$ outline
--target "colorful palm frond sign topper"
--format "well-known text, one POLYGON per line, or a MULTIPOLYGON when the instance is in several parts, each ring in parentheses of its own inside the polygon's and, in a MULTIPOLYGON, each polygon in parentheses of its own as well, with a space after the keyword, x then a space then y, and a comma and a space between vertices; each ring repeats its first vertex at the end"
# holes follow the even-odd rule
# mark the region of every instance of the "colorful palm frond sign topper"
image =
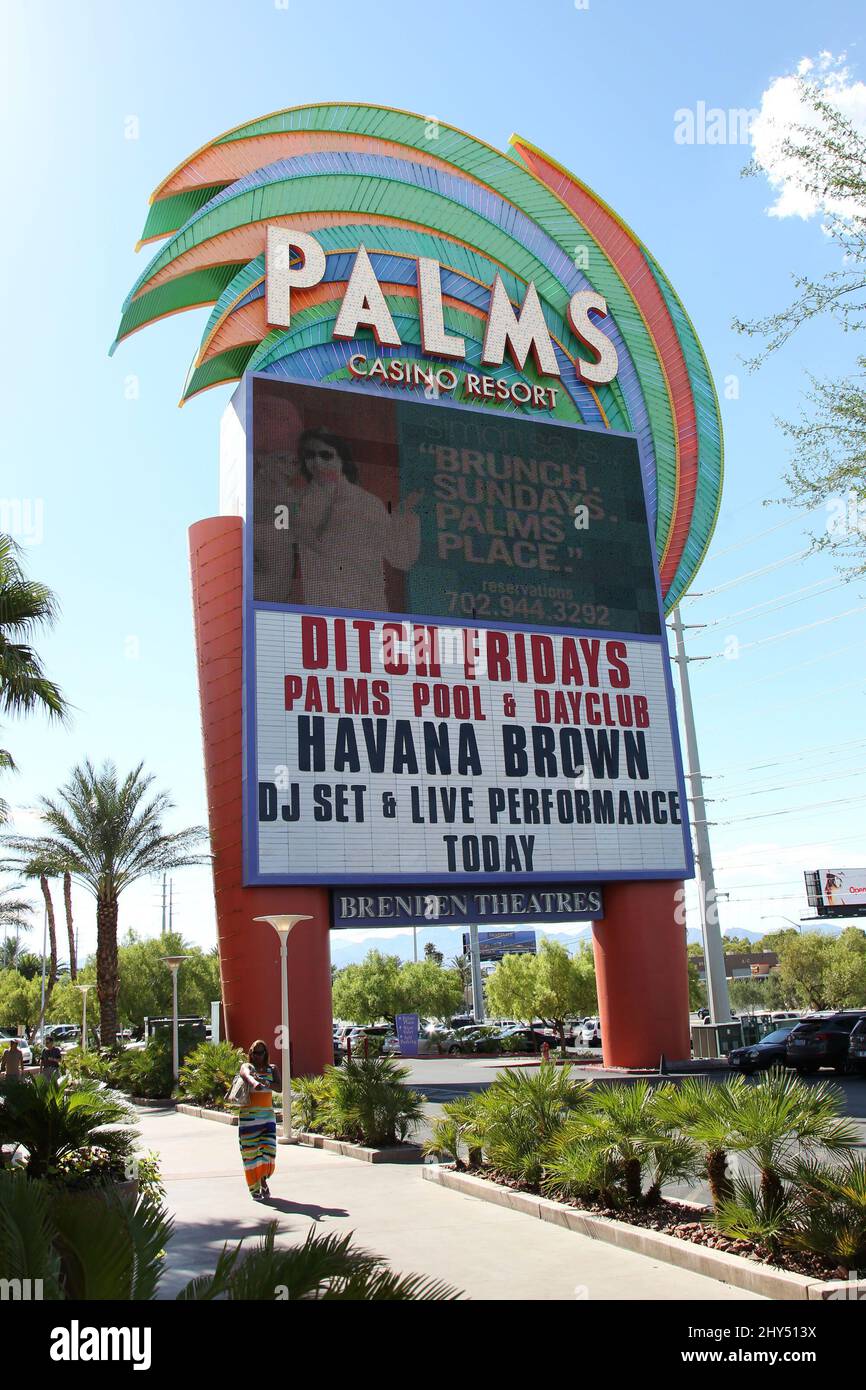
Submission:
POLYGON ((539 412, 567 421, 636 434, 647 486, 666 608, 672 608, 688 587, 707 549, 719 508, 723 466, 718 402, 701 344, 682 305, 658 264, 630 229, 576 177, 528 142, 513 135, 507 155, 436 119, 358 103, 293 107, 238 127, 205 146, 178 167, 155 191, 140 244, 164 241, 125 301, 117 342, 155 320, 188 308, 213 304, 181 400, 252 371, 309 382, 362 381, 363 390, 429 392, 432 369, 436 389, 498 409, 539 412))

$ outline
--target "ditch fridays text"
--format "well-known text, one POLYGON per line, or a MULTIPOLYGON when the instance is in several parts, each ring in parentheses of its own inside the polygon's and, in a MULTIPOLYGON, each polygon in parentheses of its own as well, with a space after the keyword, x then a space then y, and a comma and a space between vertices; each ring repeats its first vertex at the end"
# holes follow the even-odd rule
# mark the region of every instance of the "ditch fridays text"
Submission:
MULTIPOLYGON (((657 700, 663 681, 652 682, 655 705, 646 685, 644 665, 652 644, 578 633, 556 634, 294 613, 269 614, 295 628, 283 641, 262 645, 257 669, 259 722, 258 813, 260 832, 277 825, 298 829, 315 826, 311 848, 318 853, 330 827, 365 828, 364 840, 376 846, 374 871, 396 841, 413 844, 416 872, 532 874, 574 867, 574 858, 563 850, 580 833, 591 838, 599 827, 680 827, 681 812, 672 759, 657 756, 671 741, 668 710, 657 700), (285 739, 276 730, 277 679, 285 739), (286 758, 267 762, 279 746, 286 758)), ((353 868, 363 873, 348 830, 342 837, 353 868)), ((401 853, 392 868, 406 867, 401 853)))

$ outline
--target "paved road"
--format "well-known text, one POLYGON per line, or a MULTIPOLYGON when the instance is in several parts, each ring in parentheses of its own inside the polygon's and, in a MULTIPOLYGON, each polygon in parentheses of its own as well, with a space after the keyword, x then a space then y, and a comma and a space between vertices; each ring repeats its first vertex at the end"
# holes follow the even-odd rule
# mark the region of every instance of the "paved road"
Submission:
POLYGON ((426 1183, 418 1165, 372 1165, 299 1146, 280 1147, 269 1205, 252 1202, 243 1181, 236 1128, 167 1111, 142 1109, 138 1121, 143 1147, 159 1151, 175 1232, 168 1244, 160 1297, 171 1298, 194 1276, 212 1270, 224 1242, 253 1241, 276 1219, 278 1245, 302 1243, 312 1226, 323 1233, 354 1232, 359 1244, 384 1256, 397 1271, 423 1273, 446 1281, 475 1300, 567 1300, 575 1303, 575 1318, 587 1317, 587 1337, 593 1329, 587 1300, 653 1300, 752 1301, 755 1297, 716 1281, 594 1240, 531 1217, 426 1183))

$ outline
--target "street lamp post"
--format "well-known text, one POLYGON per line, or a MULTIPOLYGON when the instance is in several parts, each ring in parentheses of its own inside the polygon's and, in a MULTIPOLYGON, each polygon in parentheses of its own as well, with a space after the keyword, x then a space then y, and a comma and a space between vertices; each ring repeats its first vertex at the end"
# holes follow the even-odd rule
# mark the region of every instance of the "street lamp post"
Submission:
POLYGON ((183 955, 162 957, 164 962, 170 970, 172 975, 172 1045, 173 1075, 176 1082, 179 1075, 178 1005, 178 973, 180 965, 189 956, 183 955))
POLYGON ((803 925, 802 920, 798 922, 783 914, 771 914, 767 915, 763 915, 760 920, 785 920, 798 929, 802 934, 803 925))
POLYGON ((83 999, 82 1038, 81 1046, 83 1051, 87 1051, 87 995, 93 984, 76 984, 76 988, 82 993, 83 999))
POLYGON ((289 1027, 287 949, 289 933, 298 922, 313 919, 309 914, 277 914, 257 917, 253 920, 269 923, 276 931, 280 940, 281 989, 281 1064, 283 1111, 281 1143, 292 1143, 291 1106, 291 1069, 289 1027))

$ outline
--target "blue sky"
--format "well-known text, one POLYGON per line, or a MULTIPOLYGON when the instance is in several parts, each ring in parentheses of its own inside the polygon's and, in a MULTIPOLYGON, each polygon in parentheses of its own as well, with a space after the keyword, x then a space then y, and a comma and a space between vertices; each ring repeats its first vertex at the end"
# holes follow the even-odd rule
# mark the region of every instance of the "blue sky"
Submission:
MULTIPOLYGON (((722 398, 728 471, 721 520, 697 591, 727 590, 682 604, 685 622, 721 622, 694 637, 693 654, 717 654, 732 634, 742 643, 737 661, 716 657, 691 668, 710 807, 725 930, 763 930, 765 916, 803 912, 802 867, 866 864, 863 775, 864 612, 835 617, 866 602, 866 585, 840 585, 827 558, 788 559, 807 547, 804 518, 763 502, 782 495, 787 448, 774 419, 796 414, 807 366, 827 376, 852 370, 855 344, 822 324, 802 333, 757 376, 746 375, 730 321, 784 305, 793 271, 829 269, 835 261, 816 218, 767 216, 774 197, 765 178, 741 179, 747 144, 684 145, 674 140, 677 110, 758 108, 771 83, 823 52, 846 56, 852 83, 866 79, 863 6, 837 1, 697 6, 684 0, 589 0, 470 7, 448 0, 436 6, 332 3, 324 10, 292 0, 89 0, 48 7, 7 0, 2 80, 7 215, 3 223, 3 498, 30 503, 42 533, 27 549, 31 571, 59 593, 63 618, 41 650, 76 710, 69 730, 51 729, 38 719, 3 730, 22 770, 3 787, 23 827, 39 793, 52 793, 80 757, 114 758, 123 769, 141 759, 176 799, 176 825, 204 820, 205 807, 188 590, 187 526, 217 510, 217 429, 228 391, 217 389, 178 411, 175 403, 206 312, 167 319, 108 355, 123 298, 145 262, 133 253, 153 187, 189 152, 239 121, 306 100, 352 99, 403 107, 441 118, 503 148, 514 130, 547 150, 594 188, 630 223, 665 268, 699 330, 722 398), (780 608, 765 616, 744 611, 776 598, 780 608), (742 579, 778 560, 778 569, 742 579)), ((175 878, 175 925, 203 945, 214 940, 208 876, 190 871, 175 878)), ((124 901, 121 924, 149 934, 159 929, 159 885, 146 882, 124 901)), ((93 943, 92 908, 84 897, 77 904, 85 950, 93 943)))

